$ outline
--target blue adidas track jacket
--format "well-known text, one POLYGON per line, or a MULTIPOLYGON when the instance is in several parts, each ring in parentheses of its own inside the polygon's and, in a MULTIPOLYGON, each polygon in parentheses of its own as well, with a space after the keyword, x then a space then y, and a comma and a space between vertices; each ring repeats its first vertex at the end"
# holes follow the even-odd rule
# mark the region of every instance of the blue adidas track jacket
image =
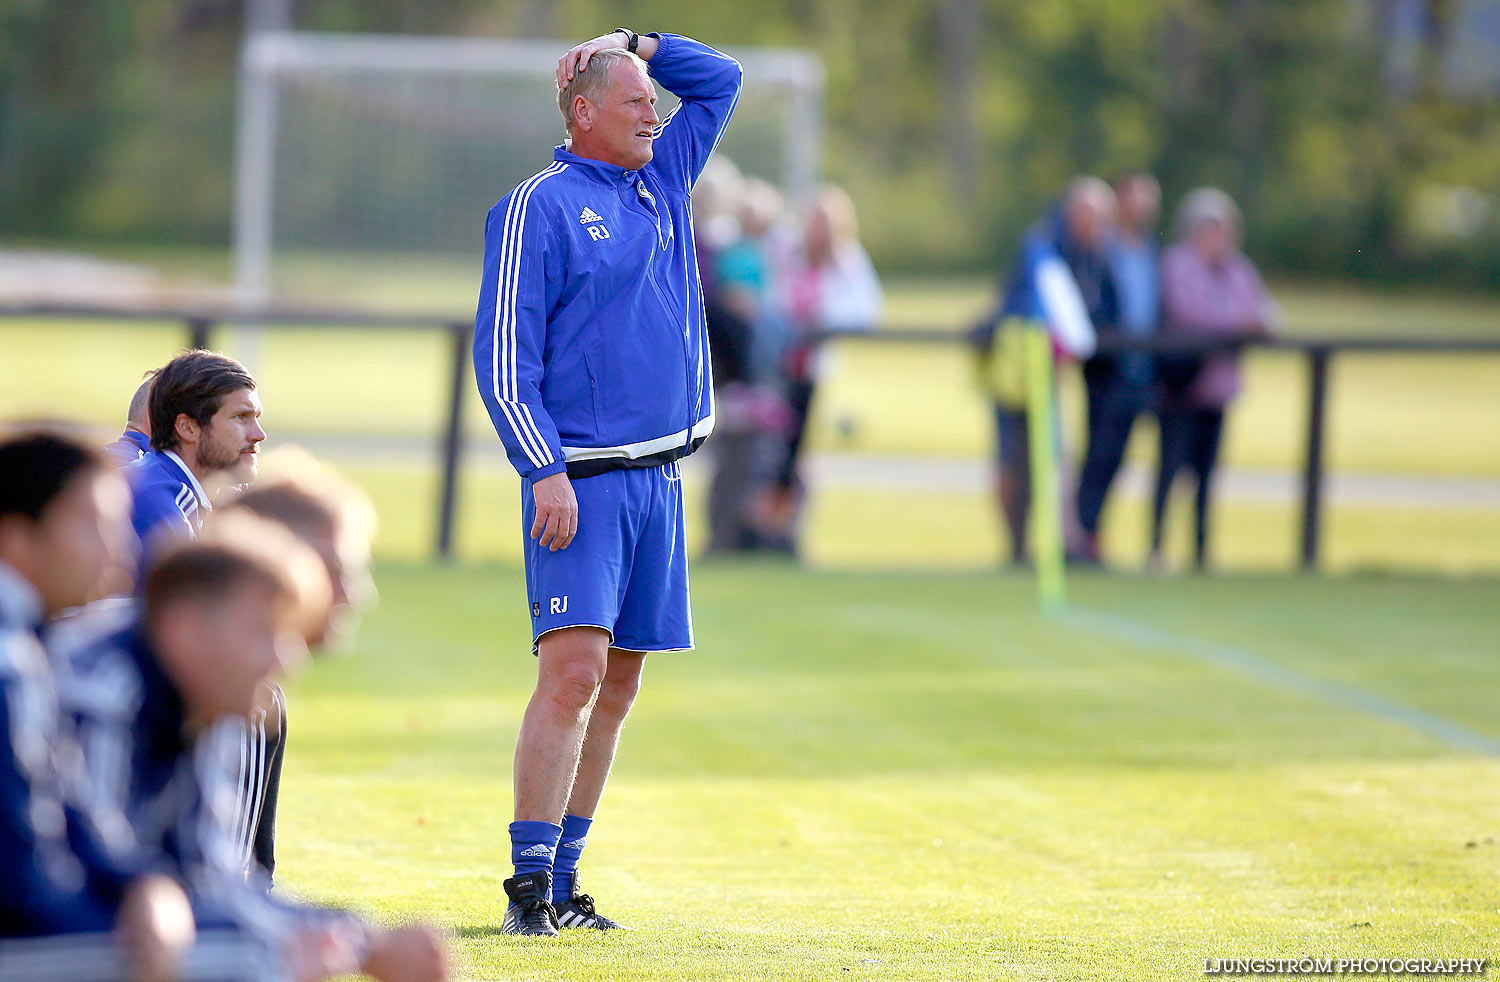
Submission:
POLYGON ((57 656, 66 664, 67 683, 59 700, 84 754, 86 795, 96 824, 108 830, 124 829, 124 842, 110 858, 128 867, 164 872, 177 879, 188 893, 199 928, 234 931, 272 943, 287 930, 341 920, 362 933, 365 925, 344 912, 285 900, 268 893, 270 885, 255 868, 247 878, 233 824, 239 817, 239 761, 227 759, 204 731, 190 733, 186 706, 174 682, 166 674, 132 603, 91 607, 76 618, 66 636, 49 638, 57 656))
POLYGON ((506 195, 488 214, 483 278, 472 350, 478 388, 510 459, 523 479, 536 480, 564 471, 576 479, 620 467, 654 466, 690 454, 712 431, 714 402, 701 288, 694 250, 690 196, 692 187, 724 133, 740 93, 742 74, 738 62, 694 40, 664 33, 648 66, 651 77, 682 100, 656 130, 653 160, 637 172, 556 149, 553 163, 506 195))
POLYGON ((58 673, 41 640, 43 612, 39 594, 12 568, 0 561, 0 939, 70 932, 109 930, 130 872, 110 861, 80 801, 79 753, 58 701, 58 673))
POLYGON ((205 512, 211 509, 207 496, 183 460, 173 451, 151 451, 122 469, 133 494, 132 524, 139 541, 137 579, 143 574, 164 546, 196 537, 202 526, 205 512))

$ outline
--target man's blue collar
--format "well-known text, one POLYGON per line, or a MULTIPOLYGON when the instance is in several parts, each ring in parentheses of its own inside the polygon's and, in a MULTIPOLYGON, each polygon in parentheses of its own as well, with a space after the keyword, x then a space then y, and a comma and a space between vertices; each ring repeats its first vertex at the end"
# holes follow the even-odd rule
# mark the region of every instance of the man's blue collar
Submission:
POLYGON ((609 185, 634 185, 640 175, 640 170, 630 170, 596 159, 578 156, 567 149, 567 145, 559 145, 554 150, 554 160, 566 163, 583 171, 592 178, 609 185))

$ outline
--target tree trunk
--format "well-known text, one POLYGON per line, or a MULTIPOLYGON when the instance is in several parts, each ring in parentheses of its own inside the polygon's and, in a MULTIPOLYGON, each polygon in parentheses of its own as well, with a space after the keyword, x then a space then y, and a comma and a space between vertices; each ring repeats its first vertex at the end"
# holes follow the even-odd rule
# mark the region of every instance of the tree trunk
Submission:
POLYGON ((963 198, 972 197, 979 188, 978 126, 976 109, 978 50, 983 21, 979 0, 943 0, 938 11, 939 56, 943 63, 942 74, 944 89, 940 96, 940 111, 943 116, 941 130, 946 145, 956 189, 963 198))

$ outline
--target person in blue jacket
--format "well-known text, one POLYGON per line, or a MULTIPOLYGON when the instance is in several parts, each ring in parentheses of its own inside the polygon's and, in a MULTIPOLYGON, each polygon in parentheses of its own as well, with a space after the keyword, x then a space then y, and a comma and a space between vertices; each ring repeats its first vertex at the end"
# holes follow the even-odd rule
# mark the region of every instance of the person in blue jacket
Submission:
POLYGON ((120 437, 103 448, 105 454, 122 466, 133 463, 151 451, 151 434, 149 412, 149 397, 156 372, 148 373, 133 395, 128 408, 126 425, 120 437))
MULTIPOLYGON (((100 453, 52 433, 32 433, 0 441, 0 886, 0 977, 10 982, 46 979, 164 979, 194 935, 193 917, 183 890, 170 877, 116 855, 108 824, 97 822, 81 790, 80 753, 58 699, 62 670, 43 641, 48 620, 93 598, 109 567, 123 560, 128 538, 129 495, 114 468, 100 453)), ((250 975, 220 971, 215 978, 249 979, 250 975)))
MULTIPOLYGON (((1040 324, 1047 330, 1057 351, 1071 358, 1087 359, 1095 353, 1098 329, 1113 322, 1117 305, 1115 286, 1102 254, 1103 236, 1114 208, 1113 192, 1099 179, 1085 175, 1074 178, 1063 194, 1023 236, 1018 255, 1006 278, 996 309, 973 330, 972 338, 983 354, 985 382, 994 403, 997 447, 996 496, 1009 535, 1012 565, 1029 563, 1026 536, 1031 498, 1030 451, 1024 354, 1019 345, 1018 326, 1040 324)), ((1077 524, 1064 496, 1063 517, 1066 541, 1081 538, 1071 529, 1077 524)), ((1061 445, 1060 427, 1053 423, 1061 445)))
POLYGON ((77 729, 84 756, 87 794, 94 813, 128 832, 121 853, 184 884, 200 929, 258 941, 285 974, 308 980, 360 971, 388 982, 416 978, 440 980, 448 974, 445 946, 435 931, 417 925, 386 930, 344 911, 284 899, 269 892, 269 882, 258 868, 245 869, 239 761, 236 749, 211 739, 218 723, 250 714, 268 676, 297 664, 306 655, 305 632, 325 624, 333 594, 320 558, 286 527, 241 511, 214 519, 202 539, 167 550, 148 571, 139 607, 114 625, 100 619, 98 632, 78 632, 68 645, 57 645, 72 677, 62 703, 77 729))
POLYGON ((693 648, 679 460, 698 448, 714 427, 714 395, 691 216, 691 189, 725 132, 742 88, 738 62, 697 41, 673 34, 640 35, 622 28, 569 49, 557 66, 559 105, 570 141, 554 150, 552 163, 509 193, 489 212, 473 353, 478 389, 522 483, 524 549, 533 649, 539 660, 538 682, 522 722, 515 758, 515 820, 510 827, 515 876, 506 880, 505 934, 556 936, 559 926, 606 929, 618 926, 577 889, 575 871, 648 653, 693 648), (653 80, 680 98, 676 108, 660 117, 653 80))
POLYGON ((176 357, 154 375, 148 399, 152 451, 124 469, 133 493, 132 523, 141 544, 140 567, 143 571, 159 547, 195 537, 212 505, 212 496, 225 486, 249 483, 257 474, 259 445, 267 437, 260 424, 262 409, 255 379, 243 365, 225 355, 205 350, 191 350, 176 357))

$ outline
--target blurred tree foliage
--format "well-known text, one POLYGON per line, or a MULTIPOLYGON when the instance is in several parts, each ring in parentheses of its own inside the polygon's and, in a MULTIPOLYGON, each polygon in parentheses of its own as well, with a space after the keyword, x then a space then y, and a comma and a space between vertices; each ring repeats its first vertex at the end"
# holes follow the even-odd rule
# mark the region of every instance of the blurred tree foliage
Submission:
MULTIPOLYGON (((1161 175, 1169 205, 1191 186, 1208 183, 1230 190, 1246 208, 1250 250, 1273 267, 1333 275, 1500 283, 1500 116, 1495 97, 1445 96, 1432 58, 1420 64, 1414 90, 1387 84, 1379 0, 906 0, 773 0, 709 3, 696 0, 292 0, 294 26, 322 30, 583 37, 621 24, 669 28, 722 44, 798 46, 817 50, 828 68, 825 173, 854 192, 870 249, 887 270, 993 269, 1070 174, 1146 168, 1161 175), (1460 212, 1457 234, 1443 209, 1460 212)), ((236 61, 245 0, 8 0, 0 8, 0 232, 9 236, 216 244, 228 241, 236 61)))

